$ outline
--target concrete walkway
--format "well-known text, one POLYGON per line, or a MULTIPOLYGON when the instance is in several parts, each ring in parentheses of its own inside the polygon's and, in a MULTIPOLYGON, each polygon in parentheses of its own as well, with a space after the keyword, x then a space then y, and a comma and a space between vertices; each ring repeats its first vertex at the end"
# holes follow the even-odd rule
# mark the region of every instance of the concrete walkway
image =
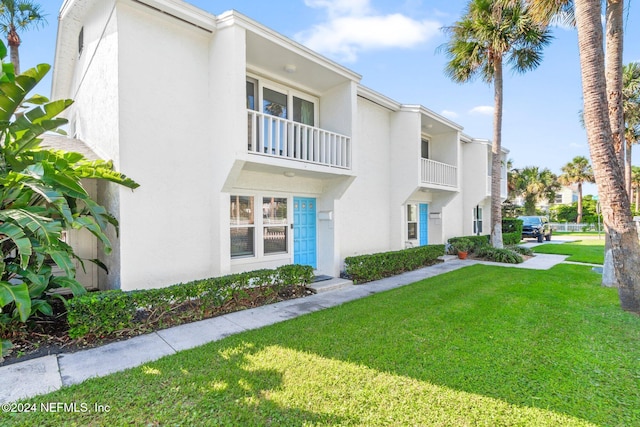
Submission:
POLYGON ((0 389, 0 404, 55 391, 64 386, 80 383, 91 377, 98 377, 139 366, 147 362, 213 341, 219 340, 235 333, 259 328, 374 294, 416 282, 420 280, 479 263, 504 267, 536 269, 548 269, 564 261, 567 256, 539 254, 521 264, 506 264, 472 260, 460 260, 449 256, 445 262, 396 276, 357 286, 340 279, 315 284, 318 293, 310 296, 237 312, 197 322, 182 325, 94 348, 73 353, 52 355, 0 367, 0 375, 3 385, 0 389))

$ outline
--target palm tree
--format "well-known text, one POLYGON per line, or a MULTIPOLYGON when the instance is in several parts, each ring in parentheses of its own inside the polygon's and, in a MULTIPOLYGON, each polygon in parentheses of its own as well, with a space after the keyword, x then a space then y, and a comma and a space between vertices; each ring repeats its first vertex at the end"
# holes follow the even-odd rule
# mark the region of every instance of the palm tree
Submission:
POLYGON ((556 175, 552 173, 549 169, 545 168, 541 170, 537 167, 531 166, 522 169, 518 171, 515 186, 515 193, 524 200, 524 207, 525 215, 536 215, 536 205, 538 202, 545 201, 551 202, 555 199, 555 195, 560 186, 557 179, 556 175))
POLYGON ((640 246, 636 229, 631 216, 629 198, 626 191, 622 168, 617 159, 613 144, 612 124, 609 118, 608 92, 604 58, 600 0, 575 0, 575 10, 581 68, 584 108, 584 119, 594 172, 601 204, 602 214, 610 245, 613 269, 622 309, 640 313, 640 246))
POLYGON ((505 62, 518 72, 523 72, 534 69, 541 63, 543 47, 550 42, 551 37, 546 27, 534 22, 529 16, 525 6, 521 1, 511 5, 503 5, 499 0, 471 0, 462 18, 451 26, 443 29, 449 36, 449 41, 442 47, 449 59, 444 72, 457 83, 467 82, 480 76, 486 83, 494 85, 494 124, 492 148, 491 221, 491 239, 493 247, 503 248, 500 187, 501 177, 501 139, 503 104, 503 66, 505 62))
POLYGON ((16 76, 20 73, 19 48, 21 41, 18 31, 26 30, 32 27, 36 27, 46 22, 45 16, 41 11, 41 6, 30 0, 0 0, 0 31, 6 35, 8 44, 10 48, 10 57, 14 67, 16 76))
POLYGON ((583 195, 582 191, 584 182, 594 183, 593 171, 588 159, 583 156, 576 156, 573 160, 562 167, 563 174, 559 178, 559 182, 563 185, 572 185, 577 184, 578 194, 578 204, 577 208, 578 214, 576 222, 581 223, 583 211, 583 195))
POLYGON ((630 198, 632 197, 631 188, 631 179, 632 171, 631 167, 632 159, 632 146, 640 141, 640 63, 632 62, 623 67, 623 74, 622 78, 623 86, 622 96, 623 100, 623 109, 625 125, 625 140, 626 144, 625 157, 625 180, 627 192, 630 198))

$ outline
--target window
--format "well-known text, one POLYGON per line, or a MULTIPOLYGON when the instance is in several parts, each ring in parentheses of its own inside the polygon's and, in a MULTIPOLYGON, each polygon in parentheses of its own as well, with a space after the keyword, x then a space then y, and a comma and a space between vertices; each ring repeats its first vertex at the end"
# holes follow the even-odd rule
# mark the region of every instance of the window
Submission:
POLYGON ((479 235, 483 232, 483 210, 480 206, 476 206, 473 211, 473 232, 474 234, 479 235))
POLYGON ((231 258, 251 256, 255 256, 255 244, 254 233, 255 229, 254 218, 254 198, 249 196, 242 196, 232 195, 230 206, 230 219, 231 227, 230 232, 231 258))
POLYGON ((429 140, 425 139, 422 139, 421 142, 421 157, 425 159, 429 159, 429 140))
POLYGON ((78 37, 78 55, 80 56, 82 53, 84 46, 84 27, 81 27, 78 37))
POLYGON ((247 79, 246 84, 246 99, 247 109, 253 110, 257 110, 257 104, 256 99, 257 101, 256 90, 257 82, 252 79, 247 79))
POLYGON ((418 209, 417 205, 413 204, 409 204, 407 207, 407 236, 408 240, 414 240, 418 238, 418 209))
POLYGON ((314 103, 310 101, 306 100, 293 96, 293 121, 307 125, 314 126, 314 103))
POLYGON ((264 254, 287 253, 288 231, 287 198, 263 197, 263 232, 264 254))

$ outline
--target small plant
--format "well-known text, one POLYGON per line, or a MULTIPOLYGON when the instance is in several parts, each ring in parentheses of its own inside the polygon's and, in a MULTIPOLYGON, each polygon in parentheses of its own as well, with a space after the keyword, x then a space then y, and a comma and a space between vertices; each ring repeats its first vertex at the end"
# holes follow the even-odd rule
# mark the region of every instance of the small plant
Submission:
POLYGON ((459 252, 467 253, 473 249, 475 245, 474 246, 474 242, 467 238, 463 237, 455 240, 451 242, 451 245, 456 252, 461 253, 459 252))

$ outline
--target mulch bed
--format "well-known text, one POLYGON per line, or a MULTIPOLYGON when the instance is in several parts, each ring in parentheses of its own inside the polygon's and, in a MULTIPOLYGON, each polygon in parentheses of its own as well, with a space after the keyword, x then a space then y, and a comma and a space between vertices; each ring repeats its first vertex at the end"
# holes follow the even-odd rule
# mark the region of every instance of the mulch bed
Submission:
MULTIPOLYGON (((121 331, 117 336, 99 337, 90 335, 77 339, 73 339, 68 336, 69 325, 66 318, 66 310, 62 301, 55 299, 50 302, 53 309, 53 316, 40 316, 29 320, 28 324, 15 324, 5 330, 0 330, 3 339, 8 339, 14 344, 4 359, 0 359, 0 366, 6 366, 11 364, 45 356, 73 352, 84 349, 91 348, 122 340, 153 331, 153 327, 132 331, 121 331)), ((255 292, 248 292, 245 298, 230 301, 221 307, 213 308, 207 311, 207 318, 215 317, 232 312, 253 308, 281 301, 304 297, 315 293, 314 289, 298 286, 292 286, 280 290, 277 295, 265 296, 255 292)), ((163 320, 163 328, 169 327, 189 322, 182 316, 178 316, 175 322, 168 318, 163 320)), ((190 319, 193 321, 202 319, 190 319)))

